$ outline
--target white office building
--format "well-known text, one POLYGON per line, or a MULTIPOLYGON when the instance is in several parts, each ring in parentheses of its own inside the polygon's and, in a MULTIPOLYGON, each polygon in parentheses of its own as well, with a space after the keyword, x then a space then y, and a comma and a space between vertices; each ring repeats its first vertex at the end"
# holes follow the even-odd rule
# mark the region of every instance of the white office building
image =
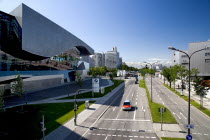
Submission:
MULTIPOLYGON (((188 44, 188 50, 186 51, 185 52, 190 55, 193 53, 194 53, 192 56, 190 61, 191 63, 191 69, 194 68, 198 69, 199 71, 198 77, 199 76, 201 76, 205 78, 210 77, 210 49, 204 50, 197 52, 196 51, 203 49, 207 47, 210 47, 210 39, 207 41, 197 42, 193 42, 188 44)), ((189 60, 186 54, 179 52, 175 51, 174 53, 173 51, 172 63, 173 65, 180 64, 184 65, 188 70, 189 64, 189 60)))
POLYGON ((113 50, 111 51, 107 51, 105 54, 105 66, 109 68, 119 68, 120 64, 121 66, 120 61, 119 52, 117 52, 117 47, 113 47, 113 50))

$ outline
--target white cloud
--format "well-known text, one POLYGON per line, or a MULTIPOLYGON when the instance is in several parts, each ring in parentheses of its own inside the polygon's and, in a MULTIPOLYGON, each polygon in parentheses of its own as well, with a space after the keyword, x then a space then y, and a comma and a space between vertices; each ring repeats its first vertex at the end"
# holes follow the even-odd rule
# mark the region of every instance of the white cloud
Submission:
MULTIPOLYGON (((162 64, 164 66, 169 66, 173 63, 169 60, 165 59, 158 59, 150 58, 152 59, 146 59, 151 61, 146 61, 149 63, 153 63, 158 60, 159 61, 158 64, 162 64)), ((127 61, 125 62, 128 66, 137 67, 135 68, 140 68, 145 67, 145 63, 143 62, 137 62, 127 61)))

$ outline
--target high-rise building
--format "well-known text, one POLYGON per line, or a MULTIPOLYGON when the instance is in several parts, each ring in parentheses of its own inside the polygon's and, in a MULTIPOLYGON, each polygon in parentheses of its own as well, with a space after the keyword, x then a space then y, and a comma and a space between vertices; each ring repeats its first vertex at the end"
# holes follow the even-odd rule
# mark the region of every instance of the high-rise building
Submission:
POLYGON ((119 52, 117 52, 117 47, 113 47, 113 50, 111 51, 107 51, 105 54, 105 66, 109 68, 119 68, 120 64, 119 52))

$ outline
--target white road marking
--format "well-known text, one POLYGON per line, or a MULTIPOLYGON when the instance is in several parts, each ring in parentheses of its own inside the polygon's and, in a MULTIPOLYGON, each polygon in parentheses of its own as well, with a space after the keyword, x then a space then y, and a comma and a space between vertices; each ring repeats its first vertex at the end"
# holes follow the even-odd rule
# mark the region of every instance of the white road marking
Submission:
POLYGON ((102 136, 106 136, 106 134, 102 134, 102 136))
POLYGON ((96 135, 100 135, 102 134, 98 134, 96 135))
POLYGON ((108 134, 105 139, 106 140, 107 140, 108 136, 108 134))
POLYGON ((162 104, 166 104, 163 102, 162 100, 162 104))
POLYGON ((113 111, 115 111, 116 107, 115 108, 114 106, 113 111))
POLYGON ((174 101, 174 102, 176 105, 178 104, 174 101))
POLYGON ((87 133, 90 135, 91 135, 91 133, 87 133))
POLYGON ((140 138, 144 138, 144 136, 140 136, 140 138))
POLYGON ((133 137, 137 137, 139 136, 135 136, 133 137))
POLYGON ((149 138, 151 137, 147 137, 145 138, 149 138))
POLYGON ((175 113, 173 112, 173 114, 177 114, 175 113))
POLYGON ((134 136, 130 136, 128 137, 132 137, 134 136))
POLYGON ((127 135, 123 135, 123 137, 127 137, 127 135))
POLYGON ((94 135, 95 135, 95 133, 91 134, 94 135))
POLYGON ((111 136, 115 136, 117 135, 113 135, 111 136))
POLYGON ((181 115, 186 119, 187 119, 184 115, 180 112, 181 115))
POLYGON ((121 137, 121 135, 118 135, 118 137, 121 137))
POLYGON ((157 138, 155 137, 150 137, 153 138, 157 138))
POLYGON ((160 100, 162 100, 161 97, 160 100))
POLYGON ((176 114, 179 119, 181 119, 179 116, 179 115, 176 114))
POLYGON ((136 104, 137 106, 137 101, 136 104))
POLYGON ((117 129, 113 129, 111 130, 115 130, 117 129))
POLYGON ((197 134, 202 135, 201 133, 197 133, 197 134))
POLYGON ((164 131, 163 133, 162 131, 163 137, 165 137, 164 131))
POLYGON ((203 134, 206 135, 210 135, 208 134, 203 134))

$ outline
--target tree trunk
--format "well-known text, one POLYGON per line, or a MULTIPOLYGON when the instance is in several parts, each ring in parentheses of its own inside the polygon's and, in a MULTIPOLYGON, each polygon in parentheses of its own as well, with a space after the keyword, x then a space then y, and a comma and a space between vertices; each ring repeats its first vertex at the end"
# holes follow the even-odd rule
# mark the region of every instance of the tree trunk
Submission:
POLYGON ((164 85, 165 83, 165 76, 164 78, 164 85))
POLYGON ((175 89, 175 80, 174 82, 174 91, 175 89))
POLYGON ((170 84, 170 89, 171 87, 171 82, 169 82, 170 84))

